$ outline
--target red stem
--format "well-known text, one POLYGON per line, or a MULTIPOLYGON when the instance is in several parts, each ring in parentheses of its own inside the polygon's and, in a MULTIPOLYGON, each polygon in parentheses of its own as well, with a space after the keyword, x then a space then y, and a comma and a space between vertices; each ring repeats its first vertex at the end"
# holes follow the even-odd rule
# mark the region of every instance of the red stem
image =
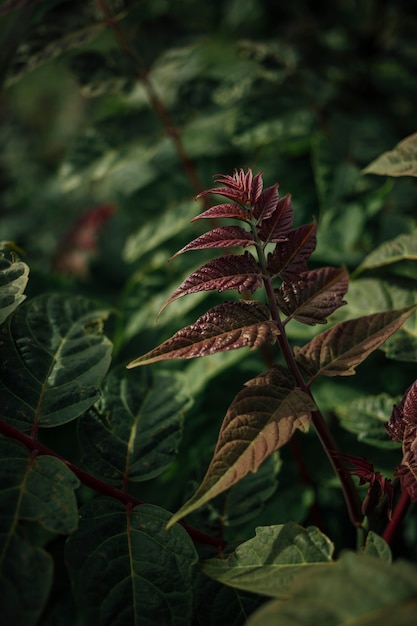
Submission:
MULTIPOLYGON (((40 455, 51 456, 60 460, 78 477, 83 484, 99 493, 116 499, 125 505, 140 506, 144 503, 128 493, 112 486, 91 475, 44 445, 35 439, 23 433, 4 421, 0 420, 0 433, 8 437, 18 441, 25 445, 31 451, 35 451, 40 455)), ((224 540, 210 536, 194 528, 179 522, 193 540, 205 544, 214 546, 218 551, 223 550, 225 544, 224 540)))
POLYGON ((411 503, 409 495, 407 491, 403 491, 397 504, 395 508, 391 519, 387 525, 382 535, 383 539, 391 546, 395 535, 405 516, 411 503))

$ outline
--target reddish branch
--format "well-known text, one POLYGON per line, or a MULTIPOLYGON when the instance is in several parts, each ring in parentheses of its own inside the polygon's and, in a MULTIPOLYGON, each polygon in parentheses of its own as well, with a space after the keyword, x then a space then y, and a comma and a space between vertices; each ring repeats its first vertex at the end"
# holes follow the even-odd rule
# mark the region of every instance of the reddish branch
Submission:
MULTIPOLYGON (((35 439, 23 433, 0 419, 0 433, 8 437, 18 441, 25 445, 30 451, 34 451, 41 455, 50 456, 61 460, 79 479, 84 485, 103 495, 111 497, 119 501, 126 506, 140 506, 144 503, 128 493, 110 485, 93 476, 47 447, 35 439)), ((194 528, 179 522, 193 540, 197 542, 213 546, 220 551, 225 547, 225 542, 221 539, 210 536, 194 528)))
MULTIPOLYGON (((162 123, 168 136, 172 139, 174 146, 188 178, 197 194, 199 194, 204 188, 197 172, 185 148, 180 134, 173 121, 169 112, 160 98, 148 77, 148 71, 139 53, 129 42, 120 24, 111 13, 104 0, 95 0, 105 19, 106 25, 110 27, 121 49, 134 63, 138 70, 137 78, 142 84, 148 96, 150 104, 156 114, 162 123)), ((207 199, 203 198, 203 203, 208 207, 207 199)))

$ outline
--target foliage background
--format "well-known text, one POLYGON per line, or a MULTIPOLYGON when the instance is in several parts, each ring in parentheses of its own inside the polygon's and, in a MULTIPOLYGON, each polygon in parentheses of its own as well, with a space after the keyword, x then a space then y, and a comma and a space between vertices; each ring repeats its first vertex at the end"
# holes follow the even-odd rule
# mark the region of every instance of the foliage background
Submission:
MULTIPOLYGON (((416 179, 388 179, 360 174, 362 169, 379 154, 416 130, 417 66, 415 9, 412 0, 338 0, 332 3, 301 0, 285 3, 268 0, 152 1, 63 2, 54 0, 42 2, 1 2, 0 13, 2 94, 0 103, 1 175, 0 240, 13 241, 23 250, 31 272, 27 293, 30 298, 51 291, 91 296, 113 311, 105 328, 114 345, 113 370, 155 346, 219 299, 218 294, 199 294, 174 303, 155 321, 160 305, 186 275, 203 261, 205 253, 190 253, 167 263, 169 257, 200 232, 200 226, 188 223, 201 209, 192 198, 211 183, 213 174, 245 166, 264 173, 266 184, 280 183, 280 194, 291 192, 298 224, 318 220, 318 245, 312 264, 344 264, 352 272, 377 245, 416 228, 416 179), (71 231, 79 218, 102 204, 114 206, 114 212, 92 236, 93 244, 75 242, 71 231), (76 271, 68 263, 67 251, 75 254, 83 271, 76 271)), ((303 438, 303 463, 294 464, 299 442, 268 461, 240 495, 238 489, 186 520, 202 530, 221 534, 233 545, 252 537, 254 526, 292 521, 317 524, 335 541, 337 549, 355 545, 337 486, 313 433, 303 438)), ((183 371, 189 401, 177 457, 162 475, 131 485, 131 491, 146 502, 174 511, 190 495, 204 474, 225 411, 244 381, 266 368, 262 354, 239 352, 189 363, 164 366, 164 371, 183 371)), ((327 380, 317 388, 316 397, 328 415, 343 451, 371 457, 377 468, 389 475, 399 459, 398 450, 372 446, 336 419, 336 407, 365 396, 385 392, 391 397, 400 396, 416 377, 415 362, 398 363, 377 352, 352 380, 327 380)), ((74 422, 41 432, 41 440, 62 455, 81 462, 74 422)), ((415 511, 408 517, 395 552, 416 561, 415 511)), ((65 593, 68 578, 61 563, 63 540, 55 540, 51 546, 57 569, 55 597, 65 593)), ((294 324, 290 332, 294 342, 306 341, 314 331, 294 324)), ((416 277, 416 269, 399 263, 393 280, 416 277)), ((54 606, 47 607, 45 623, 52 619, 54 606)), ((79 500, 91 497, 80 489, 79 500)))

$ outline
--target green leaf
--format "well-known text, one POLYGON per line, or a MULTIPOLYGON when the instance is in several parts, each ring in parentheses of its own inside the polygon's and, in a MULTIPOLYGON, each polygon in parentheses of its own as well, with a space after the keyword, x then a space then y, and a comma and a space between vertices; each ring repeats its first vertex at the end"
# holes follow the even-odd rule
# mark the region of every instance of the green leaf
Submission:
POLYGON ((271 601, 250 617, 246 626, 310 626, 315 623, 324 626, 381 626, 414 626, 417 607, 417 569, 403 561, 392 565, 374 557, 347 552, 343 554, 338 562, 330 568, 318 567, 295 579, 288 589, 288 601, 271 601))
POLYGON ((379 558, 384 561, 388 563, 392 563, 392 557, 391 550, 388 544, 381 536, 374 532, 370 531, 367 536, 365 545, 363 546, 362 552, 367 555, 379 558))
POLYGON ((260 527, 256 529, 256 536, 238 547, 233 554, 226 559, 213 559, 205 561, 201 564, 202 570, 209 576, 227 585, 241 589, 277 598, 286 598, 288 586, 296 576, 311 569, 315 572, 319 572, 322 567, 328 568, 332 563, 333 543, 315 527, 304 528, 290 521, 283 525, 260 527))
POLYGON ((1 253, 2 246, 0 242, 0 324, 2 324, 5 320, 25 299, 24 291, 28 282, 29 268, 26 264, 20 261, 9 261, 3 257, 1 253))
POLYGON ((397 144, 393 150, 385 152, 376 159, 361 172, 364 174, 373 174, 385 176, 417 176, 417 132, 407 137, 397 144))
POLYGON ((165 527, 170 515, 162 509, 151 505, 142 505, 131 510, 108 498, 101 498, 90 501, 81 508, 79 529, 68 539, 66 557, 76 597, 82 609, 86 623, 97 624, 111 624, 115 626, 154 626, 158 624, 169 624, 173 626, 189 626, 191 619, 192 600, 191 585, 192 566, 197 560, 197 555, 191 540, 183 528, 177 525, 167 533, 165 527))
POLYGON ((47 601, 52 586, 53 572, 53 562, 51 556, 41 549, 32 546, 23 538, 14 533, 6 543, 0 535, 0 602, 2 619, 3 623, 28 626, 36 626, 47 601))
POLYGON ((311 382, 320 375, 329 376, 344 376, 353 375, 357 366, 366 359, 368 355, 380 347, 403 323, 417 308, 417 304, 397 310, 379 313, 340 323, 321 333, 302 348, 295 347, 295 356, 298 363, 311 377, 311 382))
POLYGON ((162 473, 175 459, 181 439, 184 412, 189 404, 183 376, 179 373, 159 371, 153 373, 149 370, 141 369, 130 373, 117 371, 108 377, 102 391, 102 396, 93 408, 81 417, 78 426, 84 464, 91 472, 110 483, 122 486, 129 481, 140 481, 150 479, 162 473))
POLYGON ((183 328, 155 349, 129 363, 127 367, 131 368, 164 360, 173 359, 187 359, 204 356, 247 346, 251 348, 258 348, 267 343, 274 343, 279 332, 275 322, 269 319, 269 310, 267 306, 261 303, 243 300, 223 303, 211 309, 192 324, 183 328))
POLYGON ((316 407, 309 395, 294 387, 294 383, 283 367, 283 370, 272 370, 249 381, 246 387, 234 399, 224 419, 212 460, 202 483, 192 498, 186 502, 170 521, 169 526, 238 482, 250 472, 256 472, 263 461, 273 452, 288 442, 296 430, 307 431, 311 419, 310 412, 316 407))
POLYGON ((333 409, 340 421, 342 427, 348 431, 356 434, 359 441, 385 449, 394 449, 398 448, 398 443, 394 442, 388 437, 385 425, 389 420, 391 415, 393 405, 402 398, 394 398, 385 393, 374 396, 369 396, 358 398, 343 404, 336 405, 333 409))
POLYGON ((417 230, 414 230, 412 233, 400 235, 389 241, 382 244, 366 256, 364 260, 355 272, 357 274, 363 271, 387 265, 404 260, 417 260, 417 230))
POLYGON ((76 529, 78 521, 77 503, 74 491, 79 485, 79 481, 61 460, 50 456, 32 454, 21 444, 4 437, 0 437, 0 462, 1 494, 0 533, 10 536, 16 531, 17 520, 36 521, 43 527, 53 533, 64 534, 72 532, 76 529))
POLYGON ((67 297, 60 295, 44 295, 23 304, 0 330, 0 346, 3 360, 8 366, 0 371, 0 387, 2 398, 1 417, 25 432, 38 427, 52 427, 75 419, 91 406, 99 396, 98 388, 110 364, 112 344, 103 334, 102 325, 109 312, 96 309, 95 304, 81 297, 67 297))

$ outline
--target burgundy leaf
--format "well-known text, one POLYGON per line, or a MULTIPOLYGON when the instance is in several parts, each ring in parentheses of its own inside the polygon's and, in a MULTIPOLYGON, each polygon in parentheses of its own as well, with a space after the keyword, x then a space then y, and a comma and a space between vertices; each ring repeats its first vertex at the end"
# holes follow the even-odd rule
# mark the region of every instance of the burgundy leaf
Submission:
POLYGON ((288 237, 293 226, 294 211, 291 202, 291 196, 287 195, 278 202, 271 216, 263 220, 261 226, 258 231, 258 235, 261 240, 266 243, 275 243, 287 241, 288 237))
POLYGON ((334 268, 326 267, 302 273, 298 281, 292 282, 284 282, 276 293, 277 304, 286 315, 308 325, 323 324, 327 322, 327 317, 346 303, 343 299, 348 287, 348 274, 345 268, 334 268))
POLYGON ((402 443, 403 456, 401 464, 395 469, 395 475, 400 481, 403 491, 407 491, 413 503, 417 501, 417 381, 415 381, 404 395, 400 403, 394 406, 390 420, 387 425, 387 430, 391 438, 402 443))
POLYGON ((262 285, 262 279, 261 270, 254 258, 248 251, 241 255, 226 255, 210 261, 201 267, 187 278, 183 282, 164 304, 161 309, 161 312, 168 304, 185 295, 202 291, 218 290, 220 293, 226 290, 237 289, 240 294, 245 291, 254 292, 262 285))
POLYGON ((287 241, 278 244, 273 252, 268 254, 268 261, 267 270, 273 274, 278 275, 284 280, 290 281, 296 280, 301 273, 307 270, 307 261, 315 249, 317 225, 315 221, 312 225, 303 225, 289 232, 287 236, 287 241))
POLYGON ((251 472, 256 472, 263 461, 270 455, 289 441, 297 429, 307 432, 311 419, 311 413, 316 407, 310 396, 295 386, 291 380, 291 376, 285 377, 281 371, 272 370, 267 376, 263 375, 250 381, 244 389, 238 393, 230 406, 224 419, 211 463, 201 484, 196 492, 170 520, 170 525, 209 501, 235 484, 251 472))
POLYGON ((349 473, 355 475, 359 478, 359 485, 369 484, 368 492, 362 507, 362 511, 364 515, 368 515, 373 509, 374 503, 381 504, 386 496, 388 511, 388 517, 391 518, 394 492, 391 481, 383 476, 379 471, 375 471, 374 466, 363 457, 340 454, 336 455, 342 460, 353 466, 349 473))
POLYGON ((239 226, 225 226, 213 229, 195 239, 188 244, 171 257, 171 260, 180 254, 188 251, 201 249, 214 248, 247 247, 253 244, 253 234, 239 226))
POLYGON ((269 308, 262 303, 245 301, 237 301, 235 302, 226 302, 213 308, 196 320, 196 322, 180 330, 169 339, 156 348, 132 362, 126 367, 130 368, 163 360, 193 358, 248 346, 250 348, 258 348, 267 343, 274 343, 279 332, 275 323, 269 319, 269 308))
POLYGON ((417 305, 402 309, 374 314, 340 323, 321 333, 304 346, 295 348, 295 357, 300 366, 311 376, 310 383, 320 375, 329 376, 342 376, 353 375, 356 367, 389 338, 417 308, 417 305))
POLYGON ((264 190, 255 203, 253 209, 253 214, 256 219, 260 221, 264 220, 270 217, 276 209, 279 198, 278 188, 278 184, 277 184, 264 190))
POLYGON ((201 219, 205 219, 210 218, 210 219, 227 218, 240 219, 238 220, 248 221, 249 216, 247 211, 237 204, 222 204, 211 207, 191 220, 193 222, 201 219))
POLYGON ((225 175, 218 175, 215 181, 225 187, 217 187, 204 191, 196 197, 199 198, 211 193, 221 195, 237 201, 243 204, 254 204, 259 197, 262 191, 263 182, 261 172, 254 177, 250 168, 245 175, 243 168, 239 170, 234 170, 233 176, 225 175))

